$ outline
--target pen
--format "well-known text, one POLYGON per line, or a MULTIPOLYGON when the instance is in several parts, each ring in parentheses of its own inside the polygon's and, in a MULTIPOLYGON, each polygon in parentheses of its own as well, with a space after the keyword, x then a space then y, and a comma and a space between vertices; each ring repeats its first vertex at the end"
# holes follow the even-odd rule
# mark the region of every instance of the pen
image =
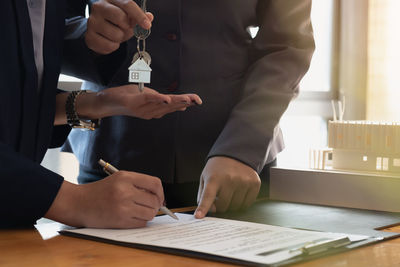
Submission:
MULTIPOLYGON (((104 172, 110 175, 118 171, 119 170, 107 162, 103 161, 105 160, 100 159, 98 163, 103 167, 104 172)), ((179 220, 179 218, 171 211, 165 206, 162 206, 160 209, 160 211, 167 215, 168 215, 173 218, 177 220, 179 220)))

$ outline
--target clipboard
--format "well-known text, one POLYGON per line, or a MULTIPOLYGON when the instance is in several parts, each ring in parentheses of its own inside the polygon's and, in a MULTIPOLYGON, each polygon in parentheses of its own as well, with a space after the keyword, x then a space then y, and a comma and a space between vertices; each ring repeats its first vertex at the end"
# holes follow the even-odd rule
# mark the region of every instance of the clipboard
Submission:
POLYGON ((168 222, 166 216, 162 216, 147 228, 126 230, 118 230, 78 229, 62 231, 61 234, 77 237, 125 246, 179 255, 250 266, 280 266, 324 256, 340 252, 381 240, 380 238, 374 238, 363 236, 348 235, 310 231, 297 230, 268 225, 250 223, 233 220, 224 220, 209 217, 204 220, 195 220, 191 215, 179 214, 184 223, 191 224, 190 232, 183 230, 186 225, 175 222, 168 222), (209 232, 201 232, 204 226, 209 227, 219 227, 220 229, 209 232), (175 232, 169 233, 165 243, 165 233, 178 225, 175 232), (250 230, 250 235, 241 232, 244 226, 246 231, 250 230), (204 248, 204 239, 211 247, 204 248), (213 236, 222 229, 222 233, 218 236, 213 236), (246 246, 237 245, 247 241, 246 246), (234 234, 225 235, 224 231, 234 234), (231 229, 240 229, 239 233, 231 229), (198 232, 192 236, 192 231, 198 232), (241 236, 236 240, 236 236, 241 236))
POLYGON ((336 254, 350 250, 354 248, 381 241, 374 238, 359 242, 354 246, 356 244, 351 244, 336 246, 327 245, 329 246, 316 244, 315 246, 307 246, 308 249, 313 250, 319 250, 321 246, 324 250, 314 254, 308 254, 305 246, 298 249, 302 251, 302 253, 290 259, 274 264, 259 264, 252 262, 214 255, 186 250, 144 245, 135 243, 119 242, 107 239, 95 237, 86 236, 65 231, 59 231, 63 235, 80 238, 88 240, 106 243, 121 246, 152 251, 180 256, 195 258, 243 266, 266 267, 279 267, 309 261, 323 257, 336 254))
POLYGON ((387 227, 400 224, 400 213, 357 209, 297 203, 263 199, 258 201, 254 204, 246 211, 215 214, 213 216, 230 219, 268 224, 292 228, 328 232, 335 232, 349 234, 365 235, 386 240, 399 237, 400 233, 383 231, 387 227))

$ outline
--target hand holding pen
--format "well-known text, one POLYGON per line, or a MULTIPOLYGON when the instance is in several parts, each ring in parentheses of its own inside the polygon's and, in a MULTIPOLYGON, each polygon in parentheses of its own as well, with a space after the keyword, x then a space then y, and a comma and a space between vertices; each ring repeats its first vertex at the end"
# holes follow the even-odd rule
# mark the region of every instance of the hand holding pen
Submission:
MULTIPOLYGON (((100 158, 99 163, 103 168, 103 169, 107 174, 111 175, 119 171, 119 170, 110 164, 101 159, 100 158)), ((159 210, 169 216, 177 220, 178 220, 178 217, 166 207, 162 204, 159 210)), ((156 192, 152 191, 155 190, 152 188, 136 186, 136 187, 144 193, 148 194, 152 194, 156 195, 156 192)), ((164 199, 164 195, 161 196, 163 196, 163 200, 164 199)), ((162 201, 164 204, 164 200, 162 201)), ((141 203, 137 203, 135 204, 139 204, 141 203)))

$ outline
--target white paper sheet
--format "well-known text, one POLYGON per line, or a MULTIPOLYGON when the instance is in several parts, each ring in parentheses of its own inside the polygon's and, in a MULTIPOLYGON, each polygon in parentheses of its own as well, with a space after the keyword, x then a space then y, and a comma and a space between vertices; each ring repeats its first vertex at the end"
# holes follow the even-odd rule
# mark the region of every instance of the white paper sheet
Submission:
POLYGON ((84 235, 92 236, 115 241, 169 248, 187 250, 252 262, 264 264, 274 264, 301 254, 300 250, 292 250, 301 247, 308 243, 345 237, 349 237, 351 241, 356 241, 367 239, 367 236, 361 236, 300 230, 262 224, 208 217, 201 219, 195 219, 193 215, 181 214, 177 213, 179 221, 173 219, 166 215, 154 218, 145 228, 122 230, 98 229, 91 229, 87 228, 68 230, 66 231, 84 235))

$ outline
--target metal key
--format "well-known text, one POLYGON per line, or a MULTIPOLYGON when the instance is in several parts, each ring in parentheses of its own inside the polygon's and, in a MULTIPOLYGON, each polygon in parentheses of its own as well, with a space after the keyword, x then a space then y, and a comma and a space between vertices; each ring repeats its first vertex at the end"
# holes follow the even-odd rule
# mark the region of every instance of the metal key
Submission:
POLYGON ((139 54, 139 52, 135 53, 132 60, 132 64, 138 60, 140 58, 142 58, 150 67, 151 63, 151 57, 149 53, 145 51, 141 51, 139 54))
MULTIPOLYGON (((137 24, 134 29, 134 34, 137 39, 137 48, 138 52, 134 55, 132 62, 134 64, 137 60, 142 59, 147 65, 149 67, 151 63, 151 56, 144 50, 146 49, 145 42, 146 38, 150 35, 151 32, 150 29, 145 29, 141 27, 141 26, 137 24)), ((146 8, 147 0, 142 0, 141 9, 145 12, 146 12, 146 8)), ((144 83, 140 81, 139 80, 138 85, 139 91, 142 92, 144 88, 144 83)))
POLYGON ((137 47, 138 51, 134 56, 133 58, 134 62, 140 60, 144 61, 142 63, 142 71, 150 71, 149 76, 144 77, 144 79, 139 79, 138 84, 139 91, 142 92, 144 88, 144 83, 150 83, 150 79, 151 67, 150 69, 151 58, 150 54, 145 51, 145 40, 142 40, 138 39, 138 45, 137 47), (140 42, 143 42, 142 49, 140 47, 140 42), (135 58, 136 58, 138 59, 135 60, 135 58))

